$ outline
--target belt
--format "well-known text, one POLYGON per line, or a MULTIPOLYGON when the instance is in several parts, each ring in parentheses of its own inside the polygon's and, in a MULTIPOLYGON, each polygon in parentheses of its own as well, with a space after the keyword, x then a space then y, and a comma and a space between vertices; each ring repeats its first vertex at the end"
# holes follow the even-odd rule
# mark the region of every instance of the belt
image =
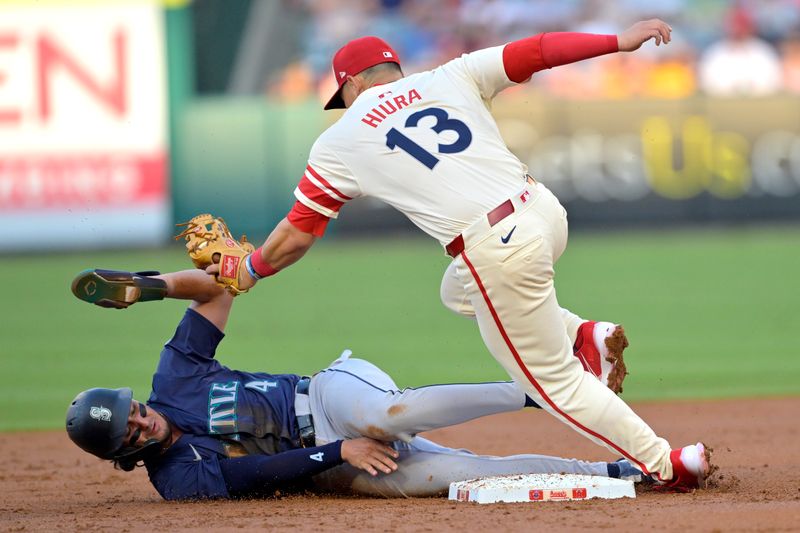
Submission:
MULTIPOLYGON (((513 213, 515 209, 511 199, 505 201, 487 213, 486 216, 490 227, 495 225, 513 213)), ((465 248, 463 234, 459 234, 445 247, 446 253, 450 256, 454 258, 461 254, 465 248)), ((525 177, 527 182, 531 184, 536 183, 532 176, 526 174, 525 177)))
POLYGON ((310 409, 309 391, 311 378, 307 377, 303 377, 297 383, 295 389, 295 412, 299 429, 300 443, 302 447, 315 447, 315 430, 310 409))

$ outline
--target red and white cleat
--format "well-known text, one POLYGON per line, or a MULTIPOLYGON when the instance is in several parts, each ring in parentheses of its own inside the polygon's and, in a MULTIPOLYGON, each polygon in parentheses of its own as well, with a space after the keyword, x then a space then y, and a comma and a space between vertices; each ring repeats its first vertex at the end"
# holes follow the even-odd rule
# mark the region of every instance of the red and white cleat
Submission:
POLYGON ((680 492, 687 492, 699 488, 705 488, 708 477, 718 468, 711 464, 711 450, 700 441, 699 443, 670 451, 670 459, 674 473, 672 479, 657 487, 662 490, 680 492))
POLYGON ((579 327, 577 338, 573 347, 573 352, 586 370, 595 376, 615 393, 619 394, 622 390, 622 384, 628 372, 623 359, 623 351, 629 344, 622 326, 607 322, 586 321, 579 327))

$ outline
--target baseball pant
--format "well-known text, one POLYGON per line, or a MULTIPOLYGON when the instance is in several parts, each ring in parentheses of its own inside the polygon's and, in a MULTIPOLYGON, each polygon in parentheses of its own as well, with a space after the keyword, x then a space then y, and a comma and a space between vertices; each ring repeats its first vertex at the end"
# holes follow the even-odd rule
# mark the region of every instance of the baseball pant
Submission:
POLYGON ((587 462, 540 455, 519 455, 507 457, 481 456, 465 450, 447 448, 420 437, 416 433, 451 425, 491 414, 522 409, 525 403, 525 394, 512 382, 441 385, 400 389, 387 374, 371 363, 360 359, 350 359, 348 350, 328 368, 312 377, 309 393, 317 446, 340 439, 366 436, 385 441, 393 441, 393 447, 399 451, 398 470, 388 475, 380 473, 374 477, 347 464, 332 469, 314 477, 315 484, 320 490, 392 497, 416 497, 437 495, 447 491, 451 482, 487 476, 530 473, 571 473, 608 476, 607 462, 587 462))
MULTIPOLYGON (((446 307, 456 313, 471 319, 476 320, 475 310, 458 275, 455 260, 448 267, 442 279, 440 290, 440 296, 443 303, 446 307)), ((571 344, 574 345, 577 338, 579 326, 586 321, 586 320, 564 308, 560 308, 560 317, 566 329, 571 344)))
POLYGON ((511 199, 515 208, 513 213, 491 227, 484 216, 464 232, 465 251, 453 260, 452 265, 462 286, 461 291, 448 292, 443 299, 462 314, 474 313, 487 348, 520 387, 543 408, 583 435, 630 460, 643 471, 656 474, 662 479, 671 479, 670 445, 660 437, 618 397, 599 381, 585 371, 572 353, 576 316, 564 311, 557 302, 554 284, 554 265, 566 247, 568 230, 566 212, 552 193, 541 184, 530 184, 511 199))

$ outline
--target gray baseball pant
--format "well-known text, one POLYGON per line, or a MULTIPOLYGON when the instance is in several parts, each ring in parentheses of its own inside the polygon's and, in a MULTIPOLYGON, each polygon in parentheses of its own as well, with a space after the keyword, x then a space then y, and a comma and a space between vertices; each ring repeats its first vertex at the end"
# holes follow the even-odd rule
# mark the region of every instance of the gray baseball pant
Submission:
POLYGON ((534 473, 570 473, 607 476, 606 462, 590 462, 540 455, 528 454, 503 457, 476 455, 466 450, 447 448, 415 435, 421 432, 453 425, 487 415, 520 410, 525 404, 525 394, 513 382, 437 385, 415 388, 399 389, 390 376, 371 363, 350 357, 347 351, 330 366, 312 378, 309 394, 318 445, 342 439, 366 436, 391 443, 400 453, 397 472, 374 476, 345 464, 322 473, 313 479, 320 490, 340 493, 345 492, 390 497, 417 497, 438 495, 447 491, 451 482, 489 476, 534 473))

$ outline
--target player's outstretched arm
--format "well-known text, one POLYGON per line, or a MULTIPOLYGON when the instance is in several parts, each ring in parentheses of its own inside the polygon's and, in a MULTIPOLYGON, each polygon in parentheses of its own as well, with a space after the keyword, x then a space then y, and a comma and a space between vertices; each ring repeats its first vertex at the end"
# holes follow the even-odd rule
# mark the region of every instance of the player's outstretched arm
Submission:
POLYGON ((317 239, 313 234, 304 232, 293 225, 288 219, 284 217, 276 226, 260 249, 260 259, 276 271, 282 270, 296 262, 309 250, 317 239))
POLYGON ((216 282, 214 278, 197 269, 164 274, 156 277, 163 279, 167 285, 167 297, 175 299, 183 299, 192 300, 190 307, 217 327, 220 331, 224 331, 232 306, 233 296, 216 282))
POLYGON ((671 41, 671 34, 672 28, 665 22, 659 19, 650 19, 652 20, 642 21, 636 23, 618 35, 618 43, 619 51, 631 52, 637 50, 646 42, 652 38, 658 47, 663 41, 664 45, 671 41))
POLYGON ((176 299, 193 300, 198 303, 205 303, 213 300, 225 294, 227 294, 223 287, 218 284, 201 270, 194 269, 162 274, 154 277, 164 280, 167 286, 167 290, 166 297, 176 299))
MULTIPOLYGON (((357 438, 329 443, 321 446, 291 450, 267 456, 263 455, 251 455, 223 460, 219 461, 219 467, 230 495, 236 497, 249 497, 280 488, 286 484, 301 479, 305 479, 346 462, 375 476, 378 471, 388 474, 396 470, 397 466, 392 459, 400 456, 394 449, 383 443, 367 438, 357 438)), ((183 497, 196 497, 193 491, 183 497)), ((192 462, 192 466, 197 467, 199 463, 192 462)))
POLYGON ((671 27, 659 18, 645 21, 638 22, 618 35, 604 35, 570 32, 548 32, 509 43, 503 48, 503 62, 507 78, 516 83, 525 82, 536 72, 620 51, 635 51, 647 40, 654 39, 657 45, 671 42, 671 27))
MULTIPOLYGON (((288 219, 284 217, 276 226, 267 238, 262 246, 254 251, 246 260, 246 267, 239 270, 238 286, 242 291, 253 287, 259 279, 272 275, 296 262, 303 257, 317 239, 315 235, 303 231, 294 226, 288 219)), ((208 274, 217 275, 220 270, 219 264, 212 264, 205 269, 208 274)))

